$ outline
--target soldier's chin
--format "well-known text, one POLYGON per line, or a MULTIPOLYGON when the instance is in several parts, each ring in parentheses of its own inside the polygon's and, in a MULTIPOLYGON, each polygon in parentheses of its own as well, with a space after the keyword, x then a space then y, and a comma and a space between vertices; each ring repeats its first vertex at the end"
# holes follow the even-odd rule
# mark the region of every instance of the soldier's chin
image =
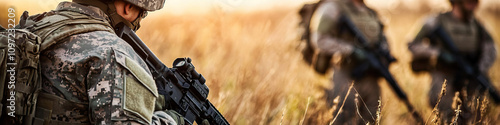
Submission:
POLYGON ((470 19, 474 17, 474 11, 472 10, 468 11, 464 11, 464 13, 463 13, 465 17, 466 20, 470 19))

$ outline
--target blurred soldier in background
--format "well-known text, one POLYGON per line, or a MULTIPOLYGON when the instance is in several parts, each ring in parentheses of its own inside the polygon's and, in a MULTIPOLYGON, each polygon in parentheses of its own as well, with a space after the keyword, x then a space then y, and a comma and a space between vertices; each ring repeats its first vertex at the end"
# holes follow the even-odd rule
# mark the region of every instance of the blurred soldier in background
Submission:
POLYGON ((176 120, 181 125, 184 121, 181 116, 172 111, 164 111, 160 110, 164 101, 158 93, 155 83, 147 66, 130 45, 115 34, 115 30, 121 23, 135 30, 139 29, 140 20, 145 17, 147 12, 162 9, 165 0, 73 0, 73 2, 61 2, 55 10, 41 14, 23 18, 20 24, 27 27, 42 38, 40 59, 42 79, 42 90, 38 97, 34 116, 23 119, 24 123, 73 125, 88 124, 177 124, 176 120))
MULTIPOLYGON (((366 48, 370 48, 373 50, 381 51, 388 54, 389 50, 388 44, 383 33, 383 25, 380 21, 376 12, 366 6, 363 0, 326 0, 320 2, 310 21, 310 35, 303 37, 308 37, 308 50, 304 51, 304 56, 312 56, 308 59, 304 58, 310 61, 318 72, 324 73, 332 67, 334 71, 333 80, 334 88, 326 93, 328 102, 332 103, 333 98, 340 97, 339 103, 343 101, 350 84, 354 81, 354 87, 357 91, 352 91, 348 97, 342 110, 334 123, 339 124, 349 123, 354 124, 365 124, 368 122, 374 123, 375 119, 375 115, 380 95, 380 88, 378 82, 381 77, 379 73, 370 69, 363 71, 362 75, 352 75, 360 73, 354 70, 363 64, 367 62, 366 54, 368 53, 366 48), (362 36, 357 36, 351 32, 346 32, 346 28, 353 28, 351 27, 346 27, 345 21, 341 18, 348 18, 361 32, 362 36), (368 46, 363 45, 358 41, 361 37, 365 37, 368 46), (355 101, 355 93, 359 92, 359 100, 355 101), (332 61, 333 66, 329 66, 332 61)), ((389 63, 388 59, 381 59, 386 67, 389 63)), ((304 17, 304 9, 299 13, 304 17)), ((335 115, 340 112, 338 110, 333 113, 335 115)))
MULTIPOLYGON (((464 72, 460 71, 460 65, 458 65, 457 60, 453 55, 459 55, 474 68, 474 72, 488 74, 488 70, 493 64, 496 57, 496 52, 494 42, 488 33, 474 16, 474 11, 478 4, 478 0, 450 0, 452 7, 452 11, 437 16, 429 19, 424 25, 414 40, 409 44, 409 48, 413 54, 412 69, 415 71, 426 71, 430 73, 432 77, 431 89, 429 93, 430 99, 430 106, 434 107, 438 101, 438 96, 441 91, 441 86, 445 79, 447 80, 446 95, 441 100, 438 108, 442 113, 442 122, 447 123, 451 122, 455 113, 452 107, 454 92, 460 92, 459 96, 463 103, 461 108, 463 112, 460 115, 458 123, 468 123, 475 117, 474 114, 479 115, 475 109, 471 109, 471 103, 475 102, 477 97, 481 98, 485 88, 481 86, 476 80, 466 76, 464 72), (434 37, 439 34, 436 29, 441 28, 451 39, 452 43, 458 49, 459 53, 453 53, 447 45, 443 43, 443 39, 434 37)), ((476 117, 477 121, 480 118, 476 117)))

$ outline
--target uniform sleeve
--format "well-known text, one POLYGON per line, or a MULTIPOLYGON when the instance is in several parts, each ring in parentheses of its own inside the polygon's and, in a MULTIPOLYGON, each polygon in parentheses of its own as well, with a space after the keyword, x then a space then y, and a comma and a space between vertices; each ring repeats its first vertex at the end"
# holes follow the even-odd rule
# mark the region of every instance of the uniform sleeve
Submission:
POLYGON ((435 46, 432 45, 427 37, 428 37, 430 32, 436 28, 437 24, 437 20, 436 18, 432 18, 426 22, 417 35, 414 40, 410 43, 409 44, 409 49, 412 53, 414 59, 425 59, 436 60, 438 55, 439 55, 439 49, 435 46))
POLYGON ((169 115, 165 115, 164 111, 155 111, 155 103, 158 96, 156 85, 146 65, 138 56, 129 45, 122 40, 116 37, 100 34, 102 37, 87 37, 87 40, 91 41, 93 40, 100 41, 97 45, 96 43, 80 45, 86 48, 94 48, 89 51, 85 51, 84 55, 89 55, 84 60, 84 66, 90 70, 86 74, 87 91, 89 103, 89 116, 92 124, 168 124, 176 124, 169 115))
POLYGON ((496 52, 495 43, 494 43, 492 38, 487 32, 484 28, 481 27, 481 25, 480 25, 481 33, 482 31, 481 36, 483 41, 482 42, 482 46, 481 53, 478 64, 479 71, 486 74, 494 63, 496 59, 497 56, 496 52))
POLYGON ((139 67, 133 67, 136 66, 140 66, 139 64, 119 51, 113 49, 109 49, 104 53, 111 53, 101 60, 92 61, 91 65, 100 66, 101 67, 91 67, 91 69, 96 69, 90 72, 89 82, 94 84, 90 84, 88 91, 89 97, 89 106, 91 110, 91 119, 96 121, 92 123, 99 124, 131 124, 135 123, 144 124, 176 124, 169 115, 161 111, 154 112, 154 106, 157 96, 156 87, 152 79, 147 80, 146 78, 149 74, 139 67))
MULTIPOLYGON (((346 42, 338 37, 338 21, 341 15, 339 14, 341 14, 340 10, 336 4, 321 4, 323 5, 318 8, 317 13, 321 14, 319 18, 319 22, 317 23, 312 22, 311 25, 317 25, 317 33, 312 35, 313 38, 317 38, 317 46, 321 52, 329 54, 332 54, 339 53, 344 56, 347 56, 351 54, 354 48, 354 46, 346 42)), ((314 19, 316 17, 313 17, 313 21, 314 19)))

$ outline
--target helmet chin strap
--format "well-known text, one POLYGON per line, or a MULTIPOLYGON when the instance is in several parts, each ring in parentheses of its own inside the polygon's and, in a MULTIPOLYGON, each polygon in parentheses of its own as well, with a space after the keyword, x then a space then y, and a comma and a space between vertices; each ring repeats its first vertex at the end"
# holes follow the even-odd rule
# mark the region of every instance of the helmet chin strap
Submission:
POLYGON ((139 16, 134 20, 135 21, 130 22, 133 27, 134 28, 131 27, 132 30, 137 31, 140 27, 140 20, 141 22, 143 18, 139 16))
POLYGON ((140 25, 141 17, 137 17, 133 22, 130 22, 125 19, 117 13, 115 5, 113 0, 99 1, 101 0, 73 0, 73 2, 92 6, 100 8, 103 11, 107 14, 109 20, 112 27, 116 29, 120 27, 117 27, 118 24, 122 23, 124 24, 133 30, 136 31, 139 29, 140 25))

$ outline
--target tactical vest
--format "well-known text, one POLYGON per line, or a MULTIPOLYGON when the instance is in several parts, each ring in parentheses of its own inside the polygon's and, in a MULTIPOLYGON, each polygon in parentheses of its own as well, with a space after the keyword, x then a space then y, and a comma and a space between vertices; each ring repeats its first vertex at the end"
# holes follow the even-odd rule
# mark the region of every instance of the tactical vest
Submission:
MULTIPOLYGON (((350 1, 336 1, 341 9, 343 15, 347 16, 351 20, 367 39, 369 44, 372 45, 379 44, 382 39, 383 33, 383 26, 379 19, 378 18, 376 12, 371 9, 367 8, 366 7, 367 11, 361 11, 356 8, 350 1)), ((353 34, 344 33, 340 34, 339 33, 340 38, 350 42, 355 45, 358 45, 359 48, 360 46, 357 41, 356 43, 357 38, 353 34)))
MULTIPOLYGON (((479 30, 481 30, 480 26, 476 20, 472 20, 471 22, 467 23, 465 23, 459 20, 453 18, 451 13, 445 13, 447 14, 443 14, 438 17, 438 22, 440 26, 442 26, 451 38, 454 44, 459 50, 461 55, 464 55, 467 60, 474 64, 479 60, 479 56, 481 49, 482 41, 480 36, 482 31, 479 30)), ((439 43, 434 43, 437 44, 441 47, 439 48, 444 48, 443 46, 438 44, 439 43)))
MULTIPOLYGON (((480 58, 481 53, 483 49, 483 45, 485 44, 486 38, 482 38, 485 36, 489 37, 489 35, 481 25, 474 18, 470 23, 465 23, 460 20, 454 18, 451 12, 441 14, 435 18, 431 24, 425 24, 433 27, 424 27, 420 32, 423 36, 416 36, 419 37, 423 37, 427 38, 432 46, 437 48, 443 52, 449 52, 443 43, 439 38, 431 38, 434 34, 437 27, 435 26, 441 27, 445 30, 446 34, 450 37, 454 45, 456 46, 460 53, 459 54, 465 57, 464 59, 472 65, 478 65, 480 58)), ((447 63, 441 63, 441 60, 437 60, 437 65, 433 65, 430 60, 430 58, 414 58, 411 62, 411 67, 414 72, 429 71, 434 69, 441 70, 447 70, 454 73, 456 69, 456 65, 453 64, 451 65, 447 63)))
POLYGON ((0 97, 1 101, 0 108, 2 112, 0 115, 1 124, 20 124, 31 125, 64 124, 75 124, 56 121, 51 121, 51 116, 65 113, 75 107, 88 106, 88 104, 82 104, 69 101, 61 97, 41 92, 41 70, 39 62, 39 57, 40 53, 68 37, 77 34, 95 31, 107 31, 114 34, 114 30, 106 20, 96 18, 82 13, 62 9, 31 16, 25 11, 22 16, 20 23, 13 29, 0 28, 0 82, 0 97))

